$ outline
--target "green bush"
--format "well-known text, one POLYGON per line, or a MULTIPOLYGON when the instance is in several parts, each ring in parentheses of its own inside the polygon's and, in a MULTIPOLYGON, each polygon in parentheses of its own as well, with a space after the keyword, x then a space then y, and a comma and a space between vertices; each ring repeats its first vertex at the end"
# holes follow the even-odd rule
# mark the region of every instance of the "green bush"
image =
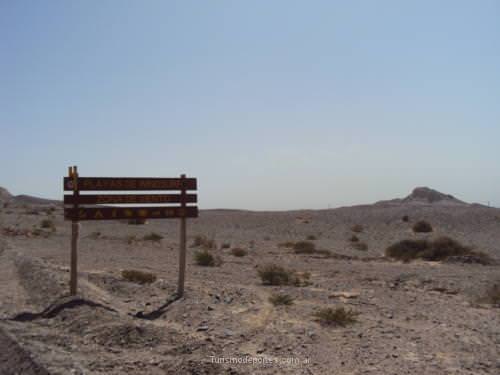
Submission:
POLYGON ((318 311, 314 313, 314 316, 321 324, 335 326, 345 326, 349 324, 355 323, 357 321, 356 317, 360 314, 351 310, 347 310, 343 307, 339 307, 335 309, 331 308, 323 308, 318 311))
POLYGON ((152 283, 157 280, 156 279, 156 275, 152 274, 152 273, 135 270, 123 270, 121 273, 123 278, 128 281, 141 284, 148 284, 152 283))
POLYGON ((293 304, 294 300, 294 298, 287 294, 273 294, 273 295, 269 297, 269 301, 275 306, 284 305, 288 306, 293 304))
POLYGON ((430 223, 429 223, 426 221, 422 220, 417 222, 413 225, 413 231, 417 233, 428 233, 433 231, 433 229, 430 223))
POLYGON ((239 248, 234 248, 231 250, 231 254, 234 256, 239 257, 243 257, 247 255, 248 253, 245 249, 239 248))

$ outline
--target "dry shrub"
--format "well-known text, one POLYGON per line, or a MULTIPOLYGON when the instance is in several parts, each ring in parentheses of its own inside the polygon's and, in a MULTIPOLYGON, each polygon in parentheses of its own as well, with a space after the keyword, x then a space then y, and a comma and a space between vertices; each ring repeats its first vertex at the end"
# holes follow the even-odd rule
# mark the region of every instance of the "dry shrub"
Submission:
POLYGON ((143 239, 148 241, 159 242, 164 238, 164 237, 159 234, 153 232, 149 234, 144 236, 143 239))
POLYGON ((279 247, 289 248, 293 248, 295 245, 295 243, 291 241, 286 241, 288 242, 279 243, 278 246, 279 247))
POLYGON ((40 226, 41 228, 45 229, 49 229, 53 231, 57 230, 56 229, 55 224, 52 219, 45 219, 41 221, 40 226))
POLYGON ((367 251, 368 249, 368 245, 366 243, 362 242, 357 242, 353 244, 354 249, 361 251, 367 251))
POLYGON ((415 223, 412 228, 415 233, 428 233, 433 231, 433 229, 430 223, 424 220, 422 220, 415 223))
POLYGON ((138 239, 136 235, 131 235, 127 236, 127 242, 129 245, 134 243, 138 242, 138 239))
POLYGON ((224 243, 221 245, 221 249, 229 249, 231 246, 231 244, 229 243, 224 243))
POLYGON ((386 249, 386 256, 407 262, 416 259, 421 259, 429 261, 438 261, 447 260, 453 258, 463 259, 466 263, 468 258, 473 257, 475 263, 486 264, 491 264, 493 261, 487 254, 474 251, 469 247, 463 245, 457 241, 447 237, 441 237, 433 241, 425 240, 402 240, 390 246, 386 249))
POLYGON ((334 309, 332 308, 323 308, 318 311, 314 313, 314 317, 323 325, 337 326, 341 326, 343 327, 349 324, 355 323, 357 321, 356 317, 360 314, 351 310, 347 310, 343 307, 338 307, 334 309))
POLYGON ((217 247, 216 243, 214 239, 211 239, 204 235, 197 235, 194 239, 193 245, 191 246, 196 247, 201 247, 205 249, 214 249, 217 247))
POLYGON ((360 241, 358 237, 356 235, 352 235, 349 240, 351 242, 356 243, 354 242, 358 242, 360 241))
POLYGON ((269 297, 269 301, 275 306, 283 305, 288 306, 292 305, 294 301, 294 298, 287 294, 273 294, 273 295, 269 297))
POLYGON ((205 248, 204 250, 196 251, 194 254, 194 258, 195 262, 197 265, 207 267, 211 267, 218 266, 222 264, 222 260, 220 258, 213 255, 208 251, 205 248))
POLYGON ((317 240, 317 237, 314 235, 308 235, 306 239, 310 241, 317 240))
POLYGON ((289 285, 298 287, 310 285, 310 273, 308 272, 298 273, 293 270, 284 269, 286 268, 273 264, 268 264, 258 269, 258 273, 264 285, 289 285))
POLYGON ((364 229, 362 225, 358 224, 357 224, 353 226, 352 225, 351 230, 356 233, 359 233, 363 232, 364 229))
POLYGON ((294 271, 288 270, 280 266, 273 264, 269 264, 264 266, 258 270, 258 274, 262 281, 263 285, 291 285, 294 278, 294 271))
POLYGON ((123 278, 128 281, 141 284, 148 284, 152 283, 156 281, 156 277, 153 273, 145 272, 137 270, 123 270, 121 273, 123 278))
POLYGON ((310 254, 315 252, 315 244, 309 241, 300 241, 296 243, 295 243, 293 247, 295 253, 299 254, 302 253, 310 254))
POLYGON ((317 249, 313 252, 316 254, 324 255, 327 256, 327 257, 332 255, 331 251, 326 249, 317 249))
POLYGON ((402 221, 405 222, 409 222, 409 216, 407 215, 405 215, 402 217, 402 221))
POLYGON ((234 248, 231 250, 231 254, 234 256, 239 257, 243 257, 247 255, 248 253, 245 249, 239 248, 234 248))
POLYGON ((500 307, 500 281, 499 283, 493 284, 486 292, 486 294, 482 301, 482 302, 493 305, 494 306, 500 307))

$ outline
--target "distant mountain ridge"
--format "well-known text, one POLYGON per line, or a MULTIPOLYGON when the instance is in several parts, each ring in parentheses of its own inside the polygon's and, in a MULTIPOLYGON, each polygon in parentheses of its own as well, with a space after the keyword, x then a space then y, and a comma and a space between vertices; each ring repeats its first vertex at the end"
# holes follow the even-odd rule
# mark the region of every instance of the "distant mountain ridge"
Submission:
POLYGON ((377 205, 390 204, 417 204, 426 205, 430 204, 451 205, 468 205, 468 203, 460 200, 449 194, 442 193, 438 191, 428 187, 416 187, 407 197, 390 200, 380 201, 376 203, 377 205))
POLYGON ((15 196, 10 193, 6 188, 0 187, 0 202, 12 202, 22 204, 51 204, 60 203, 60 201, 48 199, 41 198, 28 195, 19 195, 15 196))

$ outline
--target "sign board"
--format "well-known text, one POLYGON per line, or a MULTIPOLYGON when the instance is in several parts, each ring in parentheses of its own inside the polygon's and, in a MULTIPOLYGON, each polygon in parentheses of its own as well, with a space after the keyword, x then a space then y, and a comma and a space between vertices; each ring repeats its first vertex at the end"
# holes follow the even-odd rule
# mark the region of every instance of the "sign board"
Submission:
POLYGON ((198 208, 192 204, 197 203, 197 194, 186 192, 197 189, 197 178, 187 178, 184 174, 177 178, 158 178, 148 177, 144 178, 126 177, 79 177, 76 166, 69 168, 69 176, 63 178, 63 191, 72 191, 72 194, 64 194, 64 219, 72 221, 71 260, 70 287, 70 294, 76 294, 77 284, 77 247, 80 221, 99 220, 171 219, 175 218, 180 219, 180 240, 179 277, 177 297, 182 297, 184 290, 184 278, 186 262, 186 218, 198 218, 198 208), (103 191, 178 191, 178 193, 166 194, 110 194, 94 193, 103 191), (89 191, 94 194, 80 194, 89 191), (138 204, 149 205, 155 206, 137 206, 138 204))
POLYGON ((153 207, 99 207, 72 209, 65 209, 65 219, 84 221, 89 220, 104 220, 127 219, 155 219, 178 218, 194 218, 198 216, 198 211, 197 207, 162 207, 157 206, 153 207))
MULTIPOLYGON (((98 177, 85 177, 81 178, 78 178, 78 191, 121 191, 174 190, 197 190, 197 180, 194 178, 123 178, 98 177)), ((69 177, 64 177, 64 191, 73 190, 73 180, 69 177)))
MULTIPOLYGON (((75 202, 81 204, 95 205, 118 204, 153 204, 162 203, 166 204, 171 203, 182 203, 182 196, 179 194, 149 194, 151 195, 143 194, 108 194, 100 195, 88 194, 86 195, 80 195, 76 197, 72 195, 64 195, 64 204, 74 204, 75 202)), ((197 203, 197 198, 196 194, 186 194, 183 200, 187 203, 197 203)))

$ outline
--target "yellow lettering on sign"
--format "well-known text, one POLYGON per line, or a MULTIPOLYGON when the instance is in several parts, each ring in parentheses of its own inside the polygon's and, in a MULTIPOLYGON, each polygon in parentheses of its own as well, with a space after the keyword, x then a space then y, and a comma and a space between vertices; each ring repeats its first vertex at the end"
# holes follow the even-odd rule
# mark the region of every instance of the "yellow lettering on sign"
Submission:
POLYGON ((148 215, 148 210, 146 209, 140 209, 138 212, 138 216, 141 217, 147 217, 148 215))
POLYGON ((94 218, 97 219, 102 219, 104 217, 101 211, 99 210, 97 210, 94 215, 94 218))
POLYGON ((153 211, 151 215, 154 217, 159 217, 161 214, 161 212, 157 210, 155 211, 153 211))
POLYGON ((133 215, 133 211, 129 209, 125 209, 124 212, 125 216, 130 217, 134 216, 133 215))
POLYGON ((112 218, 116 218, 117 216, 117 210, 115 209, 113 209, 111 214, 112 218))
POLYGON ((78 215, 79 218, 82 219, 86 218, 87 217, 87 213, 86 213, 85 209, 80 209, 78 215))

